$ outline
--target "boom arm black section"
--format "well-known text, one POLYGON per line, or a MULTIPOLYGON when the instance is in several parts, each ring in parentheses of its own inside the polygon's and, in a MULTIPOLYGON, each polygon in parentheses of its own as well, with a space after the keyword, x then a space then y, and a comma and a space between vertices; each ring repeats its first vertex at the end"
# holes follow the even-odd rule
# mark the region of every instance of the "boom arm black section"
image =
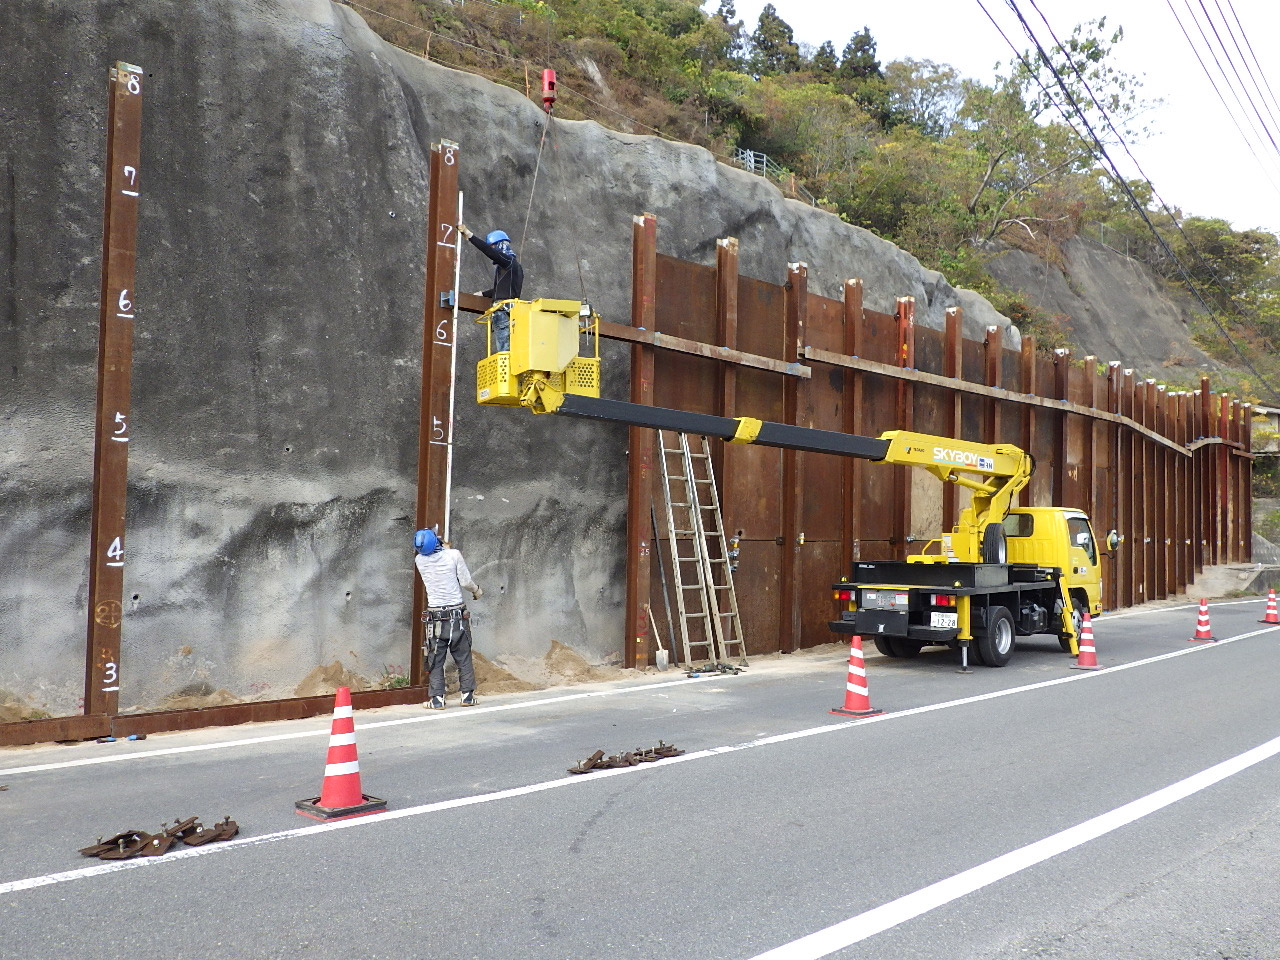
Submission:
MULTIPOLYGON (((637 426, 715 437, 728 441, 736 436, 741 422, 737 419, 567 393, 555 413, 580 418, 603 420, 637 426)), ((763 421, 759 433, 751 442, 758 445, 883 461, 888 452, 889 441, 870 437, 763 421)))

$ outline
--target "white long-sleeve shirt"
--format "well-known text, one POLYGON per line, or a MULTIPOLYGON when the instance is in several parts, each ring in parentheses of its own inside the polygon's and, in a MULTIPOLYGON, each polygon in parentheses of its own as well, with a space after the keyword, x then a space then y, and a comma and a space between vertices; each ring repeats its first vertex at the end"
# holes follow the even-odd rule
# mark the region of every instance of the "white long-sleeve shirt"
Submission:
POLYGON ((429 556, 418 554, 415 558, 415 565, 423 581, 429 606, 439 608, 463 603, 462 589, 474 593, 480 589, 474 582, 460 551, 446 547, 429 556))

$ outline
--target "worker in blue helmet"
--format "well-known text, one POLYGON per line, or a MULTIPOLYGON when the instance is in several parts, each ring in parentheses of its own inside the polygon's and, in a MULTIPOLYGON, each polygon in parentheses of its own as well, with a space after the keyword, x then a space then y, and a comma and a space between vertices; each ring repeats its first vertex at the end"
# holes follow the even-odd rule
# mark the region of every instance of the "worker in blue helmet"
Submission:
POLYGON ((484 593, 474 581, 461 552, 443 544, 433 529, 421 529, 414 534, 415 564, 426 590, 427 607, 422 616, 424 624, 424 653, 429 680, 427 708, 445 709, 445 665, 450 654, 458 670, 462 706, 476 705, 470 614, 463 600, 462 590, 469 591, 476 600, 484 593))
MULTIPOLYGON (((520 298, 524 280, 524 272, 508 236, 504 231, 494 230, 487 234, 484 240, 478 239, 465 223, 459 223, 459 230, 472 244, 494 263, 495 271, 493 283, 490 289, 480 292, 480 296, 488 297, 495 302, 520 298)), ((510 311, 504 308, 493 312, 490 320, 495 352, 507 352, 510 348, 510 311)))

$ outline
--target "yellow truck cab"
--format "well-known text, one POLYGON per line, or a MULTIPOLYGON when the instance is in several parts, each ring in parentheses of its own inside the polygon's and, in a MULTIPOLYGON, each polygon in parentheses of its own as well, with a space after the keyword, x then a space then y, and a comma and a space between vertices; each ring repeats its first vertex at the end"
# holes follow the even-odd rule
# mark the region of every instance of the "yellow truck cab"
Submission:
POLYGON ((1079 510, 1055 507, 1028 508, 1013 508, 1003 521, 1008 561, 1061 569, 1064 583, 1079 618, 1085 609, 1094 617, 1102 611, 1102 586, 1099 545, 1087 515, 1079 510))

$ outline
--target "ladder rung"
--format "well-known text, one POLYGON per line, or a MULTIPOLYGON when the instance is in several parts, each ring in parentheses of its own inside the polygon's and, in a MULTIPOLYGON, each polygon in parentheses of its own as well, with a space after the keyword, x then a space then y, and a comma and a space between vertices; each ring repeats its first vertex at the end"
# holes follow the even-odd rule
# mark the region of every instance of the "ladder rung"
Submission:
POLYGON ((693 478, 693 483, 709 484, 714 482, 713 479, 707 478, 693 478))

